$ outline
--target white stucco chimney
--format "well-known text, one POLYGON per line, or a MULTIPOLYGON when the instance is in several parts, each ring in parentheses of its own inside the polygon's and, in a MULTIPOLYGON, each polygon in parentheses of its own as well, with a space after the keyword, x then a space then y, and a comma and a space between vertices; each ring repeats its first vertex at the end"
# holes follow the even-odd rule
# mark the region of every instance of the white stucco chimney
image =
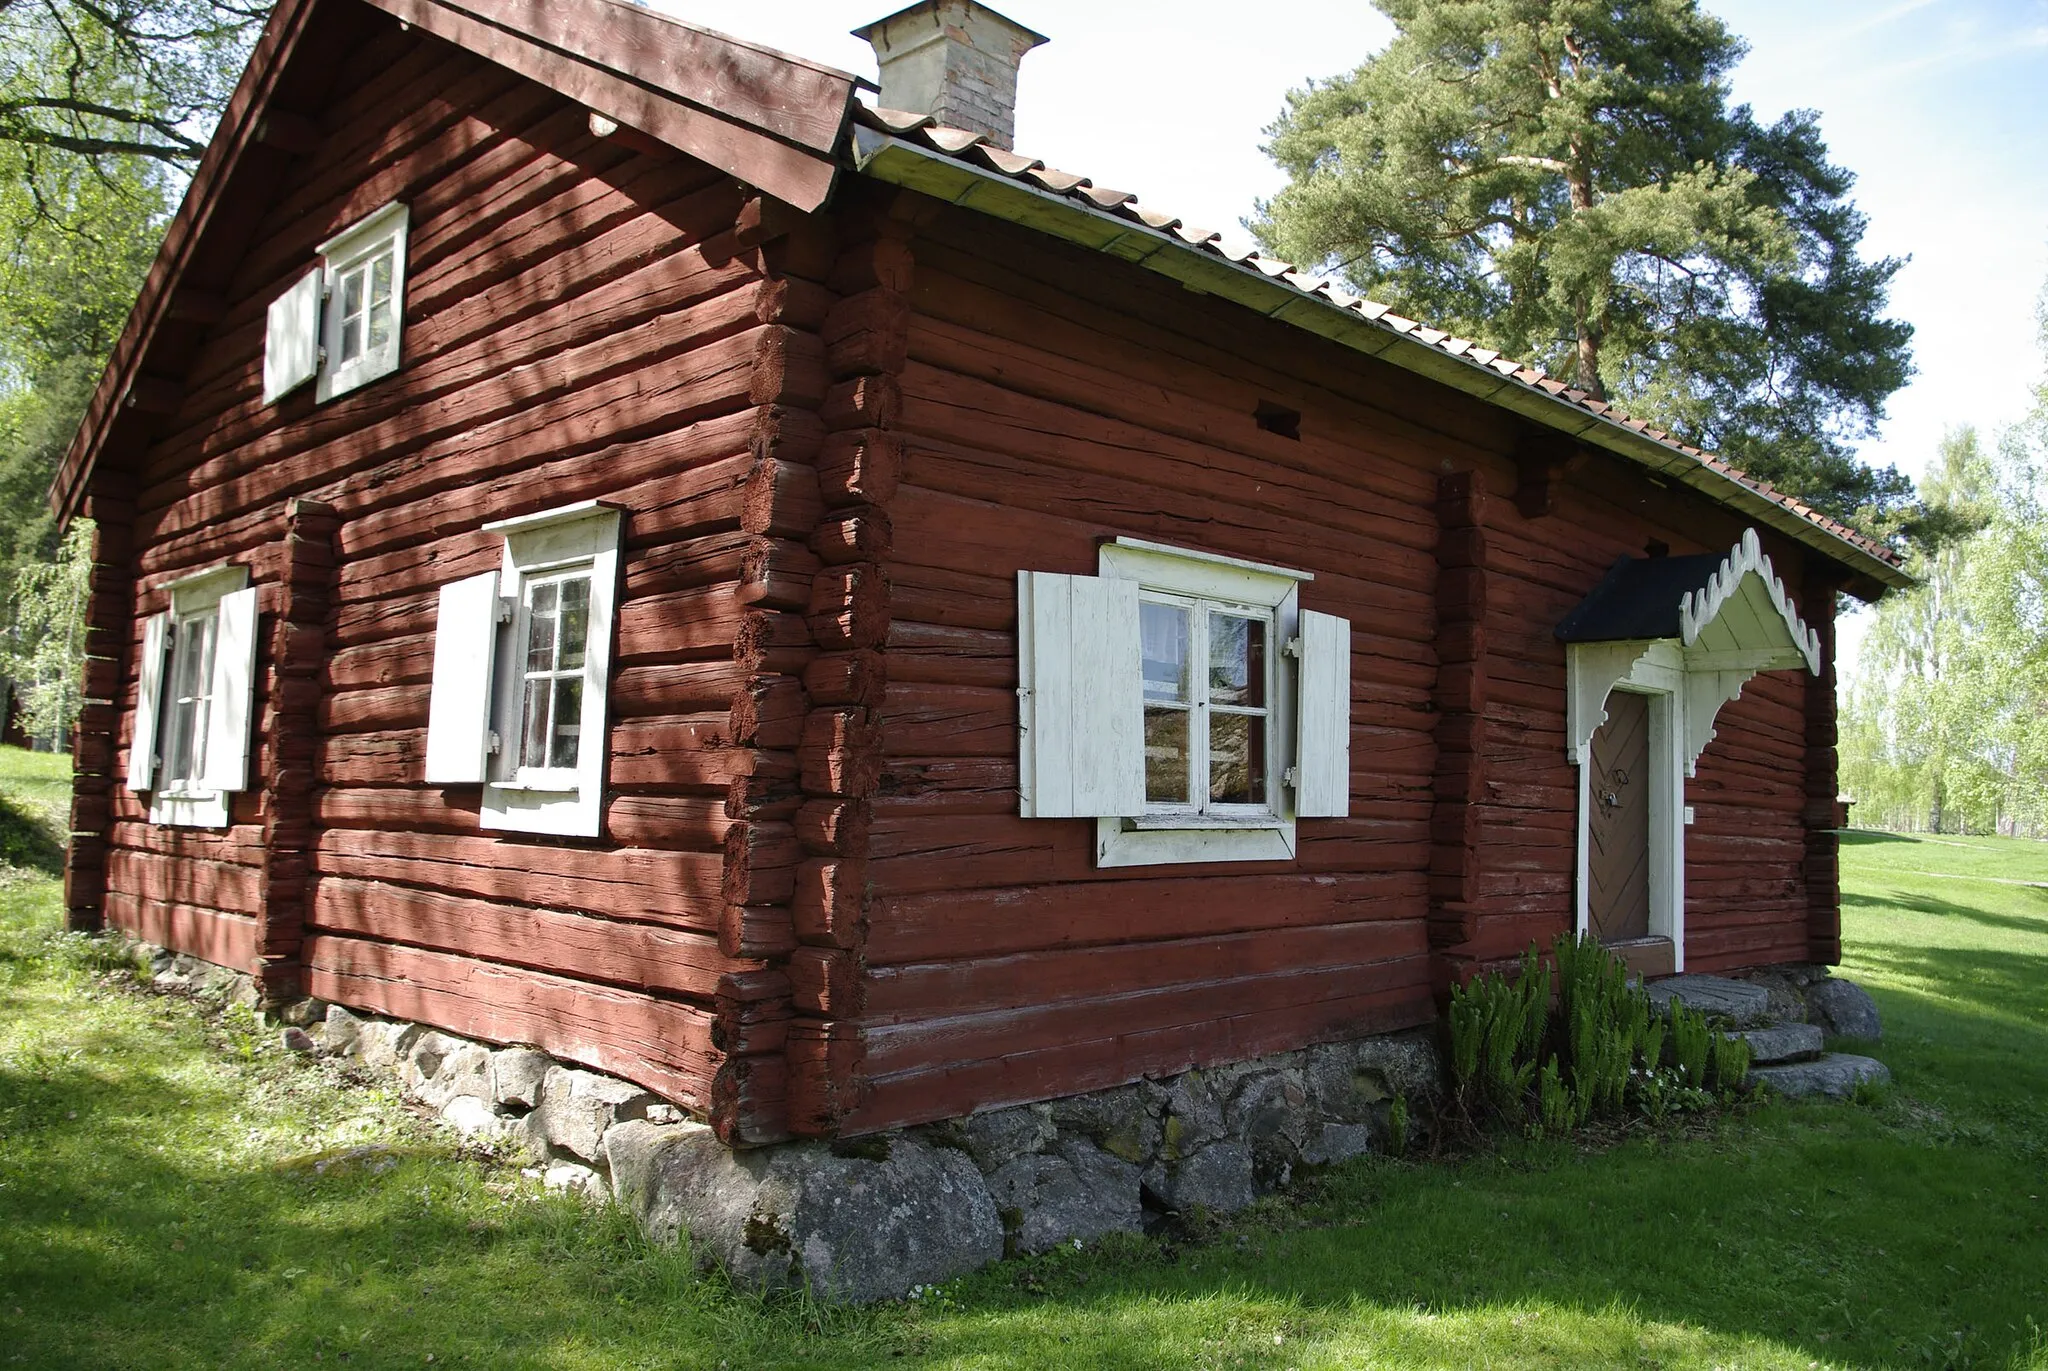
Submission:
POLYGON ((941 124, 977 132, 1004 149, 1012 147, 1018 70, 1023 55, 1048 39, 973 0, 922 0, 853 32, 873 45, 879 62, 882 107, 929 115, 941 124))

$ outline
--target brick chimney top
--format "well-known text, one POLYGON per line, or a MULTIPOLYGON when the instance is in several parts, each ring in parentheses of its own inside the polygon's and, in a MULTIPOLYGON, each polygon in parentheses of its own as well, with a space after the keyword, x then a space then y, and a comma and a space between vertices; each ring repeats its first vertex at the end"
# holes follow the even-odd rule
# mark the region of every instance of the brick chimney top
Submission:
POLYGON ((922 0, 853 32, 873 45, 879 61, 882 107, 929 115, 942 124, 977 132, 1005 150, 1013 142, 1017 76, 1022 56, 1047 38, 972 0, 922 0))

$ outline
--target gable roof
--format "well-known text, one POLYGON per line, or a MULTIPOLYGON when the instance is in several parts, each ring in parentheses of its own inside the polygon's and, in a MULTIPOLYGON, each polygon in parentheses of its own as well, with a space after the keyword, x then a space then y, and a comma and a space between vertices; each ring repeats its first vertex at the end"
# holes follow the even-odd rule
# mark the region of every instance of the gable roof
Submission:
MULTIPOLYGON (((316 11, 371 6, 522 74, 600 113, 713 165, 804 211, 818 209, 848 167, 1147 267, 1509 410, 1570 440, 1615 453, 1778 531, 1856 572, 1858 594, 1914 584, 1892 550, 1702 451, 1490 349, 1408 319, 1274 259, 1226 250, 1219 236, 1140 206, 1134 195, 1101 187, 922 116, 869 108, 856 100, 857 76, 674 20, 622 0, 279 0, 188 190, 51 489, 52 505, 66 519, 83 505, 88 476, 104 451, 147 439, 149 413, 175 407, 176 373, 189 352, 173 321, 181 292, 205 296, 189 279, 195 249, 228 203, 239 171, 290 140, 291 115, 267 117, 279 85, 316 11)), ((204 322, 204 304, 184 314, 204 322)))
POLYGON ((313 52, 294 64, 315 24, 356 22, 378 10, 528 77, 589 108, 709 163, 802 210, 821 207, 843 169, 839 152, 860 77, 670 19, 624 0, 278 0, 187 190, 52 485, 50 501, 61 520, 83 508, 90 474, 106 453, 147 443, 152 418, 175 408, 194 330, 208 325, 220 307, 195 259, 204 245, 232 261, 220 242, 253 217, 242 213, 280 174, 290 153, 311 146, 318 128, 279 96, 319 85, 321 62, 313 52))

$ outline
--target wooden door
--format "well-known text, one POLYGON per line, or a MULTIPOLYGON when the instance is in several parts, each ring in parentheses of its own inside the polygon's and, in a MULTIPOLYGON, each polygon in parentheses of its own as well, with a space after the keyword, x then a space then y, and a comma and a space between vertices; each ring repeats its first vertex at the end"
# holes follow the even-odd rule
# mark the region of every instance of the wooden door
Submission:
POLYGON ((1615 689, 1606 700, 1606 720, 1592 737, 1588 805, 1588 907, 1590 932, 1604 943, 1644 938, 1649 934, 1650 888, 1649 822, 1651 766, 1649 697, 1615 689))

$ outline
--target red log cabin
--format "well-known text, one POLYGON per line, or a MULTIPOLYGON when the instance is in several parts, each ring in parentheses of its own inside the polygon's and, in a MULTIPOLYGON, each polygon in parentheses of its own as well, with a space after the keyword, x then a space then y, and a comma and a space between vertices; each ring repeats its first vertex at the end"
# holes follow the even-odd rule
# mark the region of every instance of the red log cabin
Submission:
POLYGON ((252 974, 272 1001, 302 995, 545 1051, 643 1084, 712 1122, 731 1144, 867 1132, 1431 1022, 1449 982, 1575 926, 1607 938, 1650 974, 1838 959, 1832 620, 1839 591, 1871 600, 1908 581, 1886 548, 1559 382, 1007 149, 1018 60, 1040 37, 966 0, 929 0, 864 30, 882 57, 879 101, 859 78, 606 0, 280 0, 166 240, 52 493, 61 514, 96 520, 97 544, 67 901, 76 928, 116 927, 252 974))

